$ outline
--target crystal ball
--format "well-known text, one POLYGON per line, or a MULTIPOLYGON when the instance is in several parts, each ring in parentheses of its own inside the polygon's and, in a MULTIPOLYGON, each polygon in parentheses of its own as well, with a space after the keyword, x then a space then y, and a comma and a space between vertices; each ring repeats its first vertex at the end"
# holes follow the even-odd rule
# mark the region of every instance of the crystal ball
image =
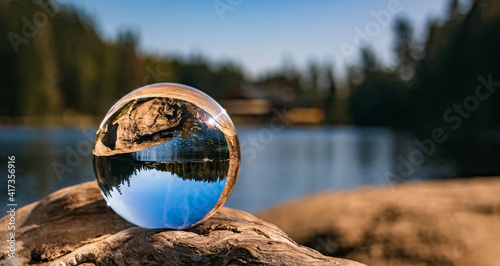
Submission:
POLYGON ((188 86, 170 83, 160 83, 142 87, 127 94, 112 106, 98 128, 93 145, 93 162, 94 172, 101 192, 108 205, 119 215, 130 222, 145 228, 161 228, 184 229, 197 224, 209 218, 225 203, 235 186, 240 164, 240 149, 236 129, 224 109, 214 100, 203 92, 188 86))

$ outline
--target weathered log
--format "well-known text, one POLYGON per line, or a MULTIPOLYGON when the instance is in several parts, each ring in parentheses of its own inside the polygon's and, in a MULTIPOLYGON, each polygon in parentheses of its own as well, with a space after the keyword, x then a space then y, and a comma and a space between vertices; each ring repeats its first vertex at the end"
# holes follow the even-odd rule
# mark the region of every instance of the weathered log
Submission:
MULTIPOLYGON (((331 265, 363 265, 356 262, 325 256, 309 248, 298 245, 276 226, 266 222, 248 213, 224 207, 211 218, 199 225, 188 230, 147 229, 134 226, 117 215, 107 206, 99 192, 96 182, 89 182, 57 191, 39 202, 35 202, 16 211, 15 231, 16 247, 15 259, 8 256, 9 250, 2 248, 0 252, 0 265, 21 265, 29 263, 39 265, 208 265, 248 264, 297 265, 326 264, 331 265)), ((9 215, 0 219, 0 241, 5 244, 9 237, 8 224, 10 219, 9 215)))

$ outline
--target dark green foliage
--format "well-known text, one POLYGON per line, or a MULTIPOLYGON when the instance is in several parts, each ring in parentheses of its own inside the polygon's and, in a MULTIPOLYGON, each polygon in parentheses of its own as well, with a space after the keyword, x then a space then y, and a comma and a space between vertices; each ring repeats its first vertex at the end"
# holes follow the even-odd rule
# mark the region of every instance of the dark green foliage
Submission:
MULTIPOLYGON (((375 54, 364 48, 361 63, 358 67, 350 67, 348 84, 337 88, 331 66, 312 62, 304 69, 297 69, 288 61, 281 69, 266 72, 254 80, 247 79, 241 67, 231 62, 214 63, 199 54, 188 57, 151 55, 138 52, 138 34, 124 30, 115 41, 104 41, 95 29, 93 22, 85 14, 69 6, 53 5, 48 1, 18 0, 0 0, 0 35, 5 37, 0 44, 0 90, 2 94, 0 102, 0 117, 84 115, 101 117, 116 100, 137 87, 158 82, 174 82, 186 84, 201 89, 216 99, 263 97, 270 100, 277 106, 317 107, 326 111, 325 123, 345 123, 347 113, 354 124, 406 128, 427 135, 436 127, 448 129, 453 125, 443 119, 443 114, 456 103, 461 105, 465 98, 475 94, 479 75, 486 79, 491 75, 493 81, 500 81, 500 2, 493 0, 475 0, 470 10, 465 15, 459 1, 450 0, 449 12, 443 22, 430 24, 427 40, 415 40, 411 23, 405 18, 396 19, 394 26, 394 52, 397 62, 393 69, 384 68, 377 62, 375 54), (48 19, 39 26, 35 20, 36 14, 44 14, 48 19)), ((460 130, 450 130, 450 136, 460 138, 479 137, 478 131, 500 130, 500 93, 492 93, 460 126, 460 130)))
MULTIPOLYGON (((362 51, 362 62, 358 70, 351 71, 351 76, 355 77, 356 82, 351 82, 351 99, 349 112, 354 124, 377 126, 402 127, 409 129, 423 135, 428 135, 436 128, 444 128, 449 136, 462 139, 481 138, 482 133, 500 129, 500 93, 492 93, 487 99, 479 101, 479 107, 461 119, 460 123, 444 118, 445 113, 456 104, 463 105, 465 98, 476 95, 476 88, 481 84, 478 78, 482 77, 487 80, 491 75, 493 82, 500 82, 500 2, 491 0, 476 0, 467 14, 461 14, 457 1, 450 1, 450 13, 448 19, 439 26, 436 22, 430 26, 428 37, 419 60, 419 52, 412 36, 412 28, 407 19, 397 19, 395 26, 395 51, 397 62, 395 70, 382 69, 377 62, 373 53, 366 49, 362 51)), ((451 116, 457 115, 454 111, 451 116)))
POLYGON ((354 123, 359 125, 370 126, 402 127, 407 117, 407 111, 405 102, 408 91, 407 85, 396 73, 388 71, 382 70, 372 51, 368 49, 362 49, 362 62, 359 72, 352 74, 363 80, 358 84, 351 84, 351 90, 352 94, 350 99, 349 112, 351 118, 354 123))
POLYGON ((389 126, 398 127, 403 126, 407 116, 405 101, 406 85, 396 74, 390 73, 374 72, 368 74, 360 85, 356 86, 356 91, 352 97, 349 108, 349 112, 354 123, 367 126, 389 126))
POLYGON ((134 89, 147 84, 162 82, 177 82, 193 86, 203 90, 216 98, 223 98, 235 93, 246 80, 240 67, 230 62, 213 65, 200 56, 186 59, 159 57, 139 54, 137 47, 138 37, 134 32, 126 31, 120 32, 116 41, 104 41, 96 31, 93 22, 82 13, 69 6, 53 5, 48 1, 0 0, 0 35, 5 37, 0 44, 0 89, 2 95, 0 106, 0 116, 18 117, 23 116, 61 116, 67 114, 102 116, 115 101, 134 89), (25 34, 25 24, 34 25, 27 27, 37 34, 25 34), (33 20, 45 16, 47 19, 38 24, 33 20))
MULTIPOLYGON (((433 128, 442 127, 446 129, 455 126, 449 133, 452 137, 467 139, 471 141, 471 137, 477 138, 481 136, 481 132, 500 129, 500 93, 492 93, 488 98, 479 101, 478 109, 470 113, 470 117, 462 118, 462 124, 457 128, 454 122, 447 122, 443 117, 444 113, 455 104, 463 105, 465 99, 470 96, 476 97, 476 88, 482 83, 478 80, 480 76, 487 80, 490 74, 494 82, 500 82, 500 5, 499 1, 481 0, 476 0, 467 15, 460 15, 455 11, 450 15, 450 19, 440 26, 435 25, 431 27, 425 49, 426 57, 419 62, 415 79, 411 87, 410 106, 412 113, 409 126, 423 134, 429 134, 433 128)), ((454 2, 452 1, 452 8, 456 9, 454 2)))

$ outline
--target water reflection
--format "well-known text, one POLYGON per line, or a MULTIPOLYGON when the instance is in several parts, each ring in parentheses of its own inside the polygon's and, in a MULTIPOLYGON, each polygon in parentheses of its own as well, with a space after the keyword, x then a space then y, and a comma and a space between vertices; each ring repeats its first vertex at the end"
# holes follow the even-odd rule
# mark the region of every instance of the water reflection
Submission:
MULTIPOLYGON (((276 134, 273 140, 265 146, 251 162, 245 158, 245 147, 242 147, 242 164, 238 182, 226 206, 249 211, 255 211, 294 197, 327 190, 339 190, 368 185, 385 185, 396 180, 388 180, 384 174, 388 171, 396 171, 399 163, 398 156, 406 156, 416 148, 411 135, 384 129, 345 127, 334 127, 321 129, 299 128, 289 128, 276 134)), ((50 193, 64 187, 93 180, 92 164, 89 153, 83 156, 79 165, 71 168, 71 172, 64 172, 61 179, 57 178, 51 165, 54 161, 64 163, 68 154, 67 147, 77 151, 79 142, 87 140, 86 133, 92 135, 96 131, 66 130, 51 130, 5 129, 0 131, 0 153, 3 158, 9 155, 17 155, 17 198, 21 206, 43 198, 50 193)), ((427 158, 422 166, 416 167, 415 172, 411 177, 400 181, 420 179, 449 178, 458 176, 495 175, 500 174, 500 166, 497 162, 500 155, 500 142, 489 141, 482 144, 449 143, 450 147, 440 146, 433 155, 427 158)), ((258 135, 260 128, 238 128, 240 140, 246 141, 258 135)), ((0 189, 6 190, 6 183, 0 183, 0 189)), ((5 165, 0 165, 0 171, 6 171, 5 165)), ((161 171, 170 179, 171 174, 161 171)), ((7 210, 2 206, 2 212, 7 210)))

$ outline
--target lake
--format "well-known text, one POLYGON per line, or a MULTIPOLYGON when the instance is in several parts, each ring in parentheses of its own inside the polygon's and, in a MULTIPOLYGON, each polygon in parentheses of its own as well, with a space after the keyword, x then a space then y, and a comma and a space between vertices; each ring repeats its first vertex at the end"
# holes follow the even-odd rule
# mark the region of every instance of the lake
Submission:
MULTIPOLYGON (((238 181, 232 195, 225 206, 253 212, 293 198, 323 191, 336 191, 371 185, 386 186, 396 183, 413 180, 447 178, 465 174, 458 159, 443 155, 438 144, 429 156, 415 144, 415 138, 408 134, 381 128, 341 127, 290 127, 274 131, 264 127, 239 127, 238 131, 242 150, 242 163, 238 181)), ((0 171, 6 174, 7 156, 16 155, 16 201, 19 207, 41 199, 58 189, 84 182, 94 180, 91 159, 91 144, 96 130, 61 129, 4 128, 0 130, 1 158, 4 158, 0 171)), ((487 174, 499 174, 500 170, 496 160, 477 159, 470 164, 480 164, 478 169, 488 169, 487 174)), ((0 185, 7 203, 7 178, 0 185)), ((498 153, 498 146, 485 145, 498 153)), ((1 208, 4 214, 8 207, 3 204, 1 208)), ((464 150, 462 154, 471 154, 464 150)))

